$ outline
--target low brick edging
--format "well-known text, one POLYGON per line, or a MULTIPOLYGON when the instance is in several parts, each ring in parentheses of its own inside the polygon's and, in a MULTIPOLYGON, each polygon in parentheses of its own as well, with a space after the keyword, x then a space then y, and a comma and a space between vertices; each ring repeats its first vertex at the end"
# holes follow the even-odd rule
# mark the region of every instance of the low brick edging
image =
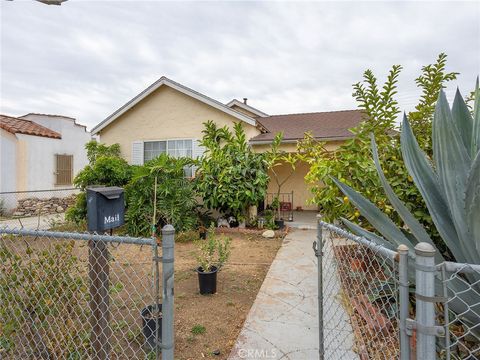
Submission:
POLYGON ((75 203, 76 199, 76 194, 71 195, 63 198, 57 197, 53 197, 44 199, 40 198, 30 198, 18 200, 18 206, 13 210, 12 215, 16 217, 24 217, 33 216, 41 214, 50 214, 61 213, 65 212, 67 208, 75 203))
MULTIPOLYGON (((263 232, 264 232, 269 229, 244 228, 237 227, 235 228, 220 227, 216 229, 216 232, 222 234, 248 234, 257 235, 261 236, 263 232)), ((284 237, 289 232, 289 228, 288 226, 281 230, 275 230, 275 237, 284 237)))

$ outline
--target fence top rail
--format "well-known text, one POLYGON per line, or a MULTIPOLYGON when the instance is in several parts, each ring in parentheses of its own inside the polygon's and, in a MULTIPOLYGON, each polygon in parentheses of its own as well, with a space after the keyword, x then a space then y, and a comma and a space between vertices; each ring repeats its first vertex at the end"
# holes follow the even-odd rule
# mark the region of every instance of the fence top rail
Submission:
POLYGON ((446 261, 436 266, 440 270, 443 266, 447 272, 455 272, 467 274, 476 273, 480 273, 480 264, 476 264, 460 263, 446 261))
POLYGON ((105 242, 126 244, 147 245, 151 246, 157 243, 155 238, 141 238, 126 236, 104 235, 93 233, 57 232, 59 231, 37 230, 33 229, 0 227, 0 235, 7 234, 14 235, 49 238, 65 239, 89 241, 89 240, 105 242))
POLYGON ((78 188, 55 188, 55 189, 35 190, 16 191, 12 191, 0 192, 0 195, 13 194, 33 193, 50 192, 70 191, 77 190, 81 190, 78 188))
POLYGON ((394 251, 383 246, 373 242, 363 237, 358 236, 351 233, 332 224, 319 220, 319 224, 323 227, 344 237, 355 242, 365 246, 375 252, 388 259, 395 262, 398 258, 398 252, 394 251))

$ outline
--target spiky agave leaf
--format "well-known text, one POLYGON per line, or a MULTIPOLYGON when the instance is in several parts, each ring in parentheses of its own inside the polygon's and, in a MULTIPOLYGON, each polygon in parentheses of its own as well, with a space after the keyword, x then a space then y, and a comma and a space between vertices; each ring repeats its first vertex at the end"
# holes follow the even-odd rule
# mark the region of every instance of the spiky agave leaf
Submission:
POLYGON ((396 251, 396 249, 394 245, 387 241, 383 238, 374 233, 369 231, 350 221, 345 218, 341 217, 342 223, 343 223, 354 233, 369 240, 386 248, 391 250, 396 251))
POLYGON ((470 236, 473 240, 477 252, 477 256, 480 257, 480 186, 480 150, 473 162, 468 178, 467 182, 465 198, 465 205, 466 219, 470 236))
POLYGON ((441 90, 437 103, 432 127, 433 147, 434 159, 439 182, 444 194, 459 240, 459 244, 468 263, 474 263, 474 258, 471 251, 474 251, 473 242, 469 235, 468 228, 466 221, 465 202, 466 182, 471 164, 471 160, 457 127, 455 124, 444 92, 441 90))
POLYGON ((461 262, 468 262, 459 244, 459 240, 453 222, 447 202, 437 177, 425 153, 421 150, 405 115, 404 115, 401 134, 401 147, 403 159, 408 171, 421 194, 425 202, 434 223, 440 235, 456 259, 461 262))
POLYGON ((469 110, 463 98, 460 93, 459 89, 457 88, 451 112, 454 124, 457 128, 466 150, 469 155, 471 150, 473 121, 469 110))
POLYGON ((389 241, 396 247, 401 244, 413 249, 415 245, 402 233, 388 216, 387 216, 367 199, 347 185, 342 183, 337 179, 332 177, 332 179, 340 189, 359 210, 362 215, 389 241))
POLYGON ((470 152, 472 159, 480 152, 480 90, 479 79, 477 76, 474 94, 475 103, 474 101, 473 123, 472 130, 471 148, 471 152, 470 152))
MULTIPOLYGON (((458 262, 478 263, 480 255, 480 101, 477 81, 474 116, 472 120, 462 97, 457 93, 454 105, 451 112, 443 90, 439 95, 432 127, 433 134, 435 170, 426 156, 420 148, 405 116, 403 120, 401 138, 402 155, 408 170, 425 201, 430 214, 442 238, 458 262), (472 139, 467 139, 470 131, 472 139)), ((395 226, 391 220, 365 198, 346 185, 334 179, 336 184, 375 228, 392 244, 404 243, 411 248, 416 241, 432 242, 419 227, 419 223, 400 201, 387 181, 381 169, 375 142, 372 138, 372 152, 379 177, 390 201, 410 229, 413 234, 405 234, 395 226)), ((480 306, 475 295, 470 292, 465 292, 465 280, 455 278, 450 281, 450 288, 457 296, 450 301, 450 308, 467 323, 471 325, 479 323, 480 306)), ((344 223, 354 232, 375 242, 386 246, 385 241, 376 235, 344 219, 344 223)), ((480 278, 475 274, 465 274, 471 287, 479 291, 480 278)), ((436 286, 442 292, 442 281, 437 278, 436 286)), ((437 263, 443 260, 437 249, 437 263)), ((415 275, 409 271, 409 276, 415 275)))
POLYGON ((411 213, 403 203, 396 195, 387 180, 383 172, 380 164, 376 142, 373 134, 371 134, 371 144, 374 161, 380 180, 387 196, 390 202, 405 223, 411 231, 415 237, 418 242, 426 242, 434 246, 435 246, 433 242, 428 234, 424 228, 418 221, 411 213))

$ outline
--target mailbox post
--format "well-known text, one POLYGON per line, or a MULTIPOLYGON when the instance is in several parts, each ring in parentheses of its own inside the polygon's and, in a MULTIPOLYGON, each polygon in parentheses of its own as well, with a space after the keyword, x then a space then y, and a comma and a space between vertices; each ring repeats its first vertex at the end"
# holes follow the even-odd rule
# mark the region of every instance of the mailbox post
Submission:
MULTIPOLYGON (((91 330, 92 360, 105 360, 110 358, 111 345, 109 340, 111 336, 109 302, 109 273, 108 250, 105 242, 97 241, 89 241, 89 267, 90 289, 91 330)), ((108 230, 111 230, 124 224, 124 209, 125 209, 123 189, 118 187, 95 187, 93 188, 87 188, 87 208, 88 230, 93 232, 102 233, 108 230)))

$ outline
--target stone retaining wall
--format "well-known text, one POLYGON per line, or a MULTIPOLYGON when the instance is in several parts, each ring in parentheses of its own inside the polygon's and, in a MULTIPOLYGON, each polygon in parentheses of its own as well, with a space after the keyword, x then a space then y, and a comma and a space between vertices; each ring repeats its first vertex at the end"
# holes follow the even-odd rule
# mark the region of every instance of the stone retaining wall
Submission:
POLYGON ((36 198, 30 198, 18 200, 18 204, 17 208, 13 212, 13 216, 23 217, 34 216, 40 214, 48 214, 61 213, 65 212, 67 208, 75 203, 76 195, 74 194, 69 196, 61 198, 55 197, 50 198, 46 199, 36 198))

